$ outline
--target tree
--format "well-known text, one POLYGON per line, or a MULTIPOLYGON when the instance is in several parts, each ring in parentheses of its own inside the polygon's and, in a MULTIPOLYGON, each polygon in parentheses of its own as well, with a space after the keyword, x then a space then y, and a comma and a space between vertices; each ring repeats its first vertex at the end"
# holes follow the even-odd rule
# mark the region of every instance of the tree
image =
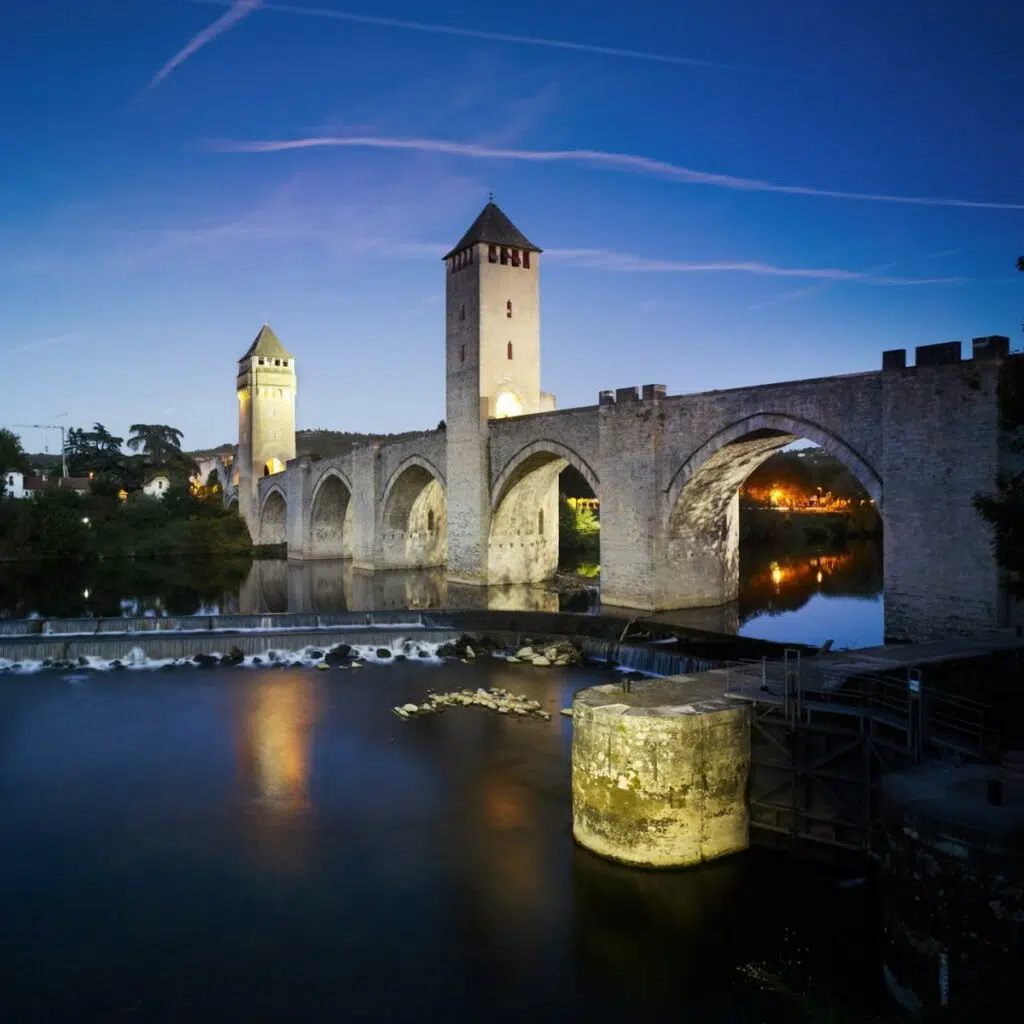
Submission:
POLYGON ((30 468, 21 443, 20 437, 8 429, 0 427, 0 496, 4 496, 7 476, 11 472, 29 473, 30 468))
POLYGON ((90 432, 80 428, 71 428, 68 433, 65 450, 70 475, 86 475, 90 472, 118 476, 123 472, 124 456, 122 450, 123 438, 111 434, 103 424, 96 422, 90 432))
POLYGON ((134 452, 141 450, 151 465, 162 466, 171 461, 179 460, 182 456, 181 444, 184 434, 179 429, 159 424, 133 424, 130 428, 131 433, 126 444, 134 452))

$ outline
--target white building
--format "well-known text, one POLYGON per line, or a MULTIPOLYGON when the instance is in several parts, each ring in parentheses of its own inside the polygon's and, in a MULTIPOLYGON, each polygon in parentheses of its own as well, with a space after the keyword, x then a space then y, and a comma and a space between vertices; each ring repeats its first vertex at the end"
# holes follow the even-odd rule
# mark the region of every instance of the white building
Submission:
POLYGON ((6 475, 4 491, 4 496, 8 497, 21 499, 25 497, 24 478, 23 473, 10 471, 6 475))
POLYGON ((142 489, 145 494, 151 497, 162 498, 170 485, 169 479, 166 475, 158 474, 145 483, 142 489))

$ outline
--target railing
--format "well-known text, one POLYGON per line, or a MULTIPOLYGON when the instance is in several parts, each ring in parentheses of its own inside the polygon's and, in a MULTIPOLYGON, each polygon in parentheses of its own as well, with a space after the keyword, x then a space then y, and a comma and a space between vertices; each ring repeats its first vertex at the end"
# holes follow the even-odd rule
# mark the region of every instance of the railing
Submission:
POLYGON ((975 700, 922 687, 920 670, 910 668, 905 677, 851 671, 801 659, 798 651, 787 651, 782 661, 732 661, 725 664, 726 694, 758 704, 777 706, 791 725, 811 723, 813 716, 826 713, 854 715, 897 730, 905 735, 908 752, 920 760, 929 746, 984 757, 994 752, 998 744, 998 730, 993 724, 996 709, 975 700))

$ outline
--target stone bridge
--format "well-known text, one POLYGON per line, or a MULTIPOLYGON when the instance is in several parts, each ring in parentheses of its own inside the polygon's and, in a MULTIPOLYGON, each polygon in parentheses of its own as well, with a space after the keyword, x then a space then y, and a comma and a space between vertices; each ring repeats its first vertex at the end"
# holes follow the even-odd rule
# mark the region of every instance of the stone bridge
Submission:
POLYGON ((647 611, 718 606, 737 598, 740 485, 758 465, 792 441, 806 438, 846 464, 874 502, 883 521, 886 636, 922 638, 974 632, 1000 624, 1000 578, 991 552, 991 534, 971 505, 973 495, 992 488, 1004 456, 998 402, 1000 375, 1012 360, 1006 337, 975 338, 970 358, 962 358, 960 342, 920 346, 910 367, 904 350, 886 352, 879 371, 686 395, 668 395, 661 384, 601 392, 595 406, 556 411, 554 397, 540 390, 539 250, 490 202, 446 260, 446 428, 316 461, 294 458, 295 360, 266 325, 239 364, 239 506, 258 544, 286 544, 289 559, 348 559, 359 570, 413 569, 444 566, 449 582, 477 587, 538 582, 553 574, 558 562, 558 474, 570 464, 586 479, 601 502, 601 600, 605 604, 647 611))
MULTIPOLYGON (((877 372, 671 397, 658 385, 602 393, 596 406, 492 420, 487 423, 486 506, 488 521, 486 568, 478 582, 489 585, 540 581, 555 571, 558 555, 558 508, 549 500, 559 472, 572 464, 588 482, 601 502, 601 594, 603 603, 648 611, 717 605, 736 599, 738 584, 738 491, 745 478, 764 460, 795 439, 808 439, 846 464, 874 501, 883 521, 886 633, 893 638, 960 634, 998 624, 999 581, 987 530, 970 504, 973 494, 991 488, 1000 462, 1000 435, 996 400, 1002 349, 980 338, 970 361, 929 362, 936 355, 951 356, 947 346, 918 348, 916 367, 905 368, 888 352, 893 368, 877 372)), ((290 559, 351 558, 362 569, 421 568, 446 564, 449 526, 447 430, 440 430, 394 444, 374 444, 338 458, 290 461, 285 472, 259 479, 258 542, 287 544, 290 559)))

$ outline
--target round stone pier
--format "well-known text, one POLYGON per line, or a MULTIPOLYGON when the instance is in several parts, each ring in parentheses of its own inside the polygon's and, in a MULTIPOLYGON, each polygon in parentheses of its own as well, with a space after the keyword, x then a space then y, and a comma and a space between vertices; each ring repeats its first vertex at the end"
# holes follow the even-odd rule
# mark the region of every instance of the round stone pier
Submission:
POLYGON ((573 701, 572 787, 574 837, 581 845, 604 857, 636 866, 674 868, 694 865, 748 848, 748 816, 746 793, 750 759, 750 723, 748 706, 721 696, 722 681, 706 677, 676 677, 632 683, 630 693, 615 683, 581 690, 573 701))

